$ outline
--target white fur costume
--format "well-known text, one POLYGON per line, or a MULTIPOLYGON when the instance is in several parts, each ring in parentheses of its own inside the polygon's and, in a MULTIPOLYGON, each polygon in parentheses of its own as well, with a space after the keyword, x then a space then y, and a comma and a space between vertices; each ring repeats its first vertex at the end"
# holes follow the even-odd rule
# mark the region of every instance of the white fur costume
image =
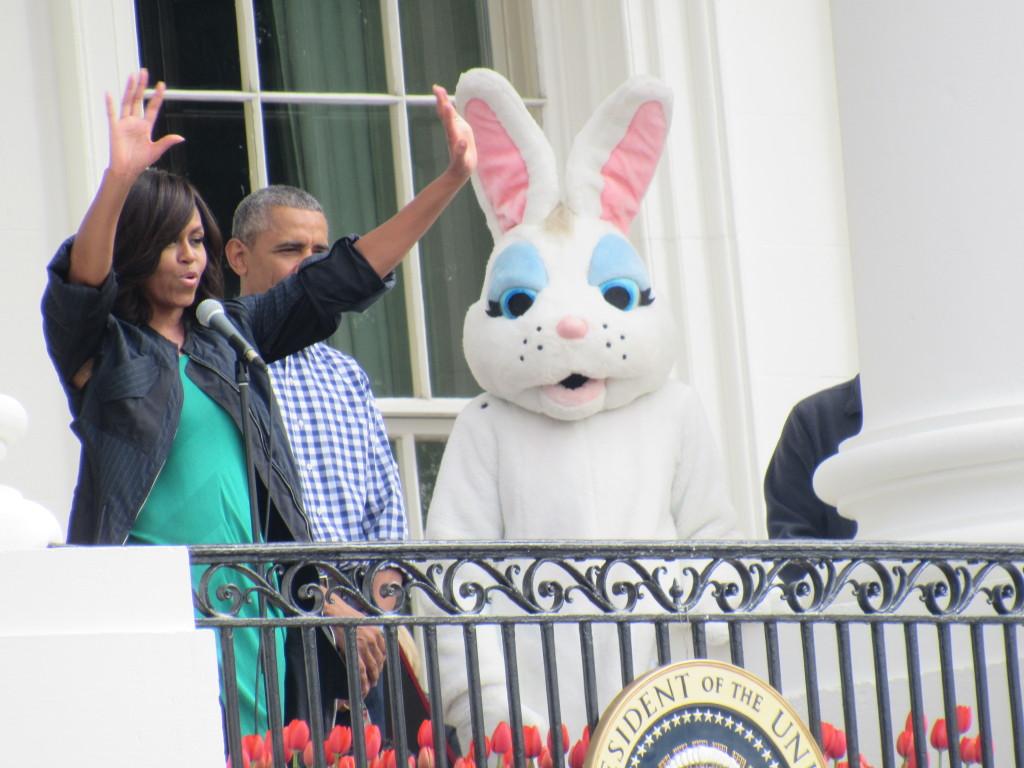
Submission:
MULTIPOLYGON (((667 380, 675 349, 670 313, 654 298, 647 267, 625 237, 663 150, 672 111, 668 88, 650 78, 633 78, 608 97, 576 138, 567 164, 564 203, 551 147, 510 84, 493 71, 475 69, 462 75, 456 93, 458 109, 473 127, 480 161, 472 183, 495 240, 481 298, 467 310, 463 346, 471 371, 486 392, 469 403, 456 422, 444 455, 427 522, 428 539, 722 539, 737 535, 735 516, 727 497, 717 452, 695 393, 682 382, 667 380)), ((438 633, 446 721, 459 728, 463 745, 468 744, 469 713, 462 632, 451 630, 438 633)), ((579 637, 575 627, 563 626, 555 632, 562 718, 576 740, 585 722, 579 637)), ((519 679, 526 721, 547 725, 547 711, 539 633, 528 627, 517 634, 519 679)), ((504 672, 497 635, 484 629, 479 636, 486 732, 507 716, 504 672)), ((616 635, 597 629, 595 639, 600 707, 621 687, 616 635)), ((636 630, 632 639, 636 674, 655 665, 653 632, 636 630)))

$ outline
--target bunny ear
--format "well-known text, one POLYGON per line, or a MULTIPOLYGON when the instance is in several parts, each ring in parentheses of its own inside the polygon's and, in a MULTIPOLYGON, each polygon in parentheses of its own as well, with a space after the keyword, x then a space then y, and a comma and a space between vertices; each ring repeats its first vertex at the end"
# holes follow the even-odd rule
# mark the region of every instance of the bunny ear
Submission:
POLYGON ((517 92, 506 79, 492 70, 475 69, 462 73, 456 90, 456 103, 460 112, 473 129, 477 153, 477 167, 472 179, 474 190, 495 241, 508 230, 522 223, 540 223, 554 209, 559 199, 559 187, 553 152, 541 129, 530 115, 517 92))
POLYGON ((672 112, 672 93, 666 85, 650 77, 633 77, 621 86, 600 105, 573 142, 566 169, 566 186, 567 206, 576 214, 596 217, 609 221, 623 233, 627 232, 651 180, 664 147, 672 112))

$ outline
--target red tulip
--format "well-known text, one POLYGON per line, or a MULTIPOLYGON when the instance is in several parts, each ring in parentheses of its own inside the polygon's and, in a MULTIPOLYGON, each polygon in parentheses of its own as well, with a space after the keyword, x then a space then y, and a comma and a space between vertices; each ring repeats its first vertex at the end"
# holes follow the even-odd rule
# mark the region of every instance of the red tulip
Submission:
POLYGON ((314 764, 314 754, 313 743, 312 741, 308 741, 302 752, 302 757, 303 763, 306 768, 311 768, 314 764))
MULTIPOLYGON (((563 723, 561 726, 561 736, 562 752, 564 753, 568 751, 570 745, 568 727, 563 723)), ((554 752, 553 739, 553 735, 552 730, 549 730, 547 737, 547 749, 552 753, 554 752)))
POLYGON ((574 744, 570 752, 569 759, 569 764, 570 768, 583 768, 584 761, 586 756, 587 748, 582 739, 574 744))
POLYGON ((513 747, 511 730, 509 724, 505 721, 501 721, 497 726, 494 731, 491 738, 491 745, 494 752, 503 755, 512 751, 513 747))
POLYGON ((826 722, 822 722, 821 727, 822 749, 826 757, 833 760, 837 760, 846 754, 846 740, 845 733, 841 730, 826 722))
POLYGON ((367 725, 364 730, 364 740, 367 760, 372 760, 378 757, 381 748, 382 740, 380 728, 376 725, 367 725))
POLYGON ((528 758, 535 758, 540 755, 542 746, 540 732, 538 726, 524 726, 523 731, 525 755, 528 758))
MULTIPOLYGON (((907 714, 907 718, 905 724, 905 730, 908 731, 913 732, 913 712, 907 714)), ((921 719, 922 733, 928 733, 928 721, 926 716, 922 714, 921 719)))
POLYGON ((550 750, 545 747, 542 750, 538 760, 538 768, 553 768, 553 762, 550 750))
MULTIPOLYGON (((866 758, 862 753, 859 757, 859 762, 860 768, 873 768, 866 758)), ((849 763, 845 761, 837 763, 836 768, 849 768, 849 763)))
POLYGON ((964 705, 958 705, 956 711, 957 727, 960 734, 964 733, 970 728, 972 720, 972 711, 971 707, 964 705))
MULTIPOLYGON (((918 768, 918 762, 917 764, 916 754, 912 751, 906 758, 906 768, 918 768)), ((929 764, 929 756, 926 750, 924 758, 923 768, 927 768, 929 764)))
POLYGON ((428 746, 421 746, 416 761, 416 768, 434 768, 435 764, 434 751, 432 747, 428 746))
POLYGON ((339 725, 335 725, 330 732, 325 743, 325 751, 327 754, 328 762, 333 763, 337 757, 343 755, 349 751, 352 741, 352 733, 349 727, 339 725))
POLYGON ((846 754, 847 748, 846 737, 844 731, 836 728, 834 732, 834 737, 832 747, 832 754, 834 760, 842 757, 846 754))
POLYGON ((397 761, 395 751, 394 749, 386 749, 381 755, 381 760, 382 768, 397 768, 397 761))
POLYGON ((338 768, 355 768, 355 758, 351 755, 346 755, 341 757, 339 761, 338 768))
POLYGON ((971 738, 963 737, 960 743, 960 750, 961 758, 964 763, 981 763, 982 752, 980 739, 980 735, 971 738))
POLYGON ((274 752, 273 740, 271 731, 269 729, 264 735, 263 739, 264 743, 264 754, 272 759, 274 752))
POLYGON ((948 736, 946 726, 946 722, 944 718, 938 718, 935 722, 930 735, 930 742, 933 748, 940 750, 945 750, 949 748, 948 736))
POLYGON ((310 736, 310 730, 308 725, 305 721, 294 719, 283 729, 283 742, 286 748, 294 751, 301 752, 309 742, 310 736))
POLYGON ((257 760, 263 758, 264 748, 263 738, 258 734, 251 734, 241 738, 241 742, 243 753, 248 759, 257 760))
POLYGON ((820 744, 822 751, 827 754, 829 745, 833 737, 834 728, 829 722, 821 721, 820 744))
POLYGON ((902 732, 897 739, 896 744, 896 750, 899 755, 906 758, 914 752, 914 739, 912 730, 907 729, 902 732))
MULTIPOLYGON (((486 765, 486 760, 492 753, 492 744, 490 738, 485 735, 484 738, 484 762, 486 765)), ((476 744, 475 739, 470 742, 469 751, 466 757, 471 760, 476 761, 476 744)))
POLYGON ((475 768, 475 761, 470 756, 464 756, 466 757, 461 757, 456 760, 453 768, 475 768))
POLYGON ((581 740, 587 748, 589 747, 590 739, 590 734, 589 725, 585 725, 583 730, 581 740))
MULTIPOLYGON (((272 732, 269 729, 264 736, 264 753, 267 764, 272 763, 274 751, 272 732)), ((282 737, 283 753, 286 762, 291 762, 292 751, 289 747, 283 732, 282 737)))
POLYGON ((433 736, 432 723, 429 719, 421 722, 421 724, 417 732, 417 746, 421 748, 433 745, 433 736))
POLYGON ((964 736, 960 741, 960 757, 962 762, 966 764, 974 762, 973 757, 974 746, 973 745, 973 739, 964 736))

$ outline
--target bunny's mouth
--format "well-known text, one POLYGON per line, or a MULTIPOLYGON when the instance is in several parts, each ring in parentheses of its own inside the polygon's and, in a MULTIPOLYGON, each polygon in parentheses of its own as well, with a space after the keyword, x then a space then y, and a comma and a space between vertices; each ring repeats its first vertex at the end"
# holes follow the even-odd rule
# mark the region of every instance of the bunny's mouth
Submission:
POLYGON ((591 380, 587 377, 577 373, 574 373, 559 382, 559 386, 564 387, 570 390, 575 390, 587 384, 591 380))
POLYGON ((542 391, 545 396, 560 406, 569 407, 584 405, 603 395, 605 388, 605 380, 589 378, 581 374, 574 373, 557 383, 543 387, 542 391))

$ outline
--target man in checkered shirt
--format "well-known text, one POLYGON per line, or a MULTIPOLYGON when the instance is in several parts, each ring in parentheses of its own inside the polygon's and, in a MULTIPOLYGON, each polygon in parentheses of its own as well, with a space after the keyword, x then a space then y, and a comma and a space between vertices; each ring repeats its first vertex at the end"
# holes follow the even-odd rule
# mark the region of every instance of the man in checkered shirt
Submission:
MULTIPOLYGON (((398 470, 388 442, 382 418, 371 392, 368 376, 354 359, 322 341, 270 365, 271 378, 303 485, 303 503, 316 541, 402 540, 408 533, 398 470)), ((249 194, 238 206, 233 217, 232 238, 224 247, 229 264, 239 276, 242 296, 265 291, 295 271, 305 259, 329 250, 328 225, 320 203, 308 193, 292 186, 274 185, 249 194)), ((385 660, 384 636, 378 627, 360 627, 357 637, 363 693, 370 718, 383 724, 382 686, 377 685, 385 660)), ((374 584, 374 595, 385 582, 400 580, 397 572, 384 572, 374 584)), ((336 601, 337 614, 361 615, 355 608, 336 601)))

